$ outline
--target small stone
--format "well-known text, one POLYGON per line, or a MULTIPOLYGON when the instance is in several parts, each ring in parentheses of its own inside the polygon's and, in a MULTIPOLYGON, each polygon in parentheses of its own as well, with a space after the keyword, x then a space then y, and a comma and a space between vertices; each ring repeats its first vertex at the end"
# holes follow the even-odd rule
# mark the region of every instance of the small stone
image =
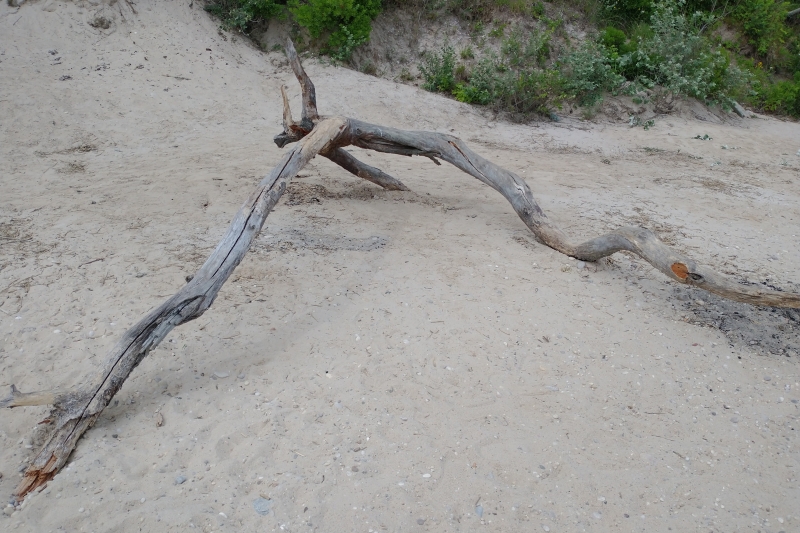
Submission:
POLYGON ((550 527, 544 524, 542 526, 543 531, 548 532, 550 531, 550 527))
POLYGON ((738 423, 739 419, 736 415, 729 420, 733 423, 738 423))
POLYGON ((417 519, 417 524, 420 525, 424 525, 426 520, 422 518, 418 518, 420 519, 417 519))
POLYGON ((215 378, 220 379, 228 378, 229 374, 228 372, 220 371, 215 371, 213 375, 215 378))
POLYGON ((478 517, 482 517, 483 515, 483 508, 481 505, 477 505, 475 508, 475 512, 478 517))
POLYGON ((253 500, 253 506, 258 515, 265 516, 270 512, 273 501, 271 500, 260 497, 253 500))
POLYGON ((3 513, 7 516, 10 516, 15 510, 13 506, 8 506, 4 509, 3 513))
POLYGON ((177 485, 181 485, 187 481, 187 479, 185 476, 179 475, 175 477, 174 484, 177 485))
POLYGON ((584 261, 577 261, 576 264, 576 268, 580 269, 581 270, 585 268, 586 264, 584 261))
POLYGON ((147 498, 141 498, 140 501, 141 503, 145 503, 146 499, 147 498))
POLYGON ((764 381, 771 381, 771 377, 769 376, 764 376, 764 381))
POLYGON ((426 478, 430 478, 432 474, 426 473, 421 477, 426 478))
POLYGON ((83 513, 85 509, 82 507, 78 509, 78 513, 83 513))
POLYGON ((240 373, 241 374, 238 374, 237 378, 240 380, 246 379, 244 378, 246 377, 244 373, 240 373))

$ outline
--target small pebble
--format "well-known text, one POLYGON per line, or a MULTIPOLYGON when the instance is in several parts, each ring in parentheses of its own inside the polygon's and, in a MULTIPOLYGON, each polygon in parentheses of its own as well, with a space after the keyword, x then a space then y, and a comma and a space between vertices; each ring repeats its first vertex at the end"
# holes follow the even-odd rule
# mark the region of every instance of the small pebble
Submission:
POLYGON ((730 421, 733 423, 738 423, 739 419, 739 418, 735 416, 730 419, 730 421))
POLYGON ((239 373, 237 377, 241 380, 245 379, 245 377, 246 377, 244 373, 239 373))
POLYGON ((480 517, 484 516, 483 515, 483 508, 481 505, 477 505, 475 509, 475 513, 480 517))
POLYGON ((542 526, 543 531, 548 532, 550 531, 550 527, 544 524, 542 526))
POLYGON ((769 376, 764 376, 764 380, 767 381, 771 381, 771 377, 769 376))
POLYGON ((425 478, 429 478, 432 476, 428 473, 426 473, 421 477, 425 478))
POLYGON ((174 484, 177 485, 181 485, 187 481, 187 478, 184 476, 180 475, 175 477, 174 484))
POLYGON ((141 503, 145 503, 146 499, 147 498, 141 498, 140 501, 141 503))
POLYGON ((220 371, 215 371, 213 375, 215 377, 219 379, 227 378, 229 375, 229 373, 228 372, 220 371))
POLYGON ((3 513, 7 516, 10 516, 15 510, 13 506, 8 506, 4 509, 3 513))
POLYGON ((424 524, 426 520, 421 518, 417 519, 417 524, 420 525, 424 525, 424 524))
POLYGON ((266 516, 270 511, 272 505, 272 501, 264 498, 258 497, 253 502, 253 506, 258 515, 266 516))
POLYGON ((82 507, 78 509, 78 513, 83 513, 85 509, 82 507))

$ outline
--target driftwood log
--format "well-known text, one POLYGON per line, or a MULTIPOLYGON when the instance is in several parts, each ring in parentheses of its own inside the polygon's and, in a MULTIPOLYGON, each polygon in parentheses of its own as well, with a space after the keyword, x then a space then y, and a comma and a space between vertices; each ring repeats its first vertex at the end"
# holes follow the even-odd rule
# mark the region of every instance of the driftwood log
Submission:
POLYGON ((650 231, 640 227, 625 227, 585 242, 575 242, 550 221, 534 199, 529 187, 521 178, 474 153, 459 138, 438 133, 402 131, 342 117, 319 117, 314 86, 304 71, 291 41, 287 45, 288 58, 302 89, 303 110, 300 122, 294 122, 284 88, 283 132, 273 139, 279 147, 300 141, 257 186, 235 216, 223 239, 192 279, 173 296, 149 313, 125 333, 108 355, 99 371, 79 387, 69 390, 23 393, 12 386, 10 396, 0 401, 0 408, 51 404, 52 410, 46 421, 49 436, 28 468, 14 495, 18 501, 53 478, 69 457, 83 433, 93 425, 136 366, 177 326, 199 317, 211 306, 220 289, 243 258, 292 178, 316 155, 322 155, 359 177, 391 190, 408 190, 400 181, 356 159, 342 148, 350 145, 387 153, 444 160, 478 179, 503 195, 540 242, 575 259, 594 261, 622 250, 638 255, 674 281, 709 291, 729 299, 761 306, 800 308, 800 294, 763 289, 759 286, 736 283, 670 248, 650 231))

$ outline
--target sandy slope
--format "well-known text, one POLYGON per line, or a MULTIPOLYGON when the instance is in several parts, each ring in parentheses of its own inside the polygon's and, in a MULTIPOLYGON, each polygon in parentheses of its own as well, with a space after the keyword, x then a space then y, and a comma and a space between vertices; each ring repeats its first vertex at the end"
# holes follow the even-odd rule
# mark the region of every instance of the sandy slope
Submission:
MULTIPOLYGON (((312 163, 268 220, 257 245, 202 319, 177 329, 136 371, 101 420, 81 441, 69 465, 46 489, 0 517, 0 529, 26 531, 466 531, 796 531, 800 527, 798 315, 732 304, 670 283, 639 259, 620 255, 596 265, 580 265, 536 243, 500 196, 448 166, 436 167, 429 161, 362 153, 365 160, 402 179, 414 193, 388 193, 355 179, 323 159, 312 163), (266 517, 253 509, 256 498, 271 500, 266 517)), ((74 384, 94 368, 122 331, 177 288, 200 265, 255 182, 280 158, 270 138, 280 130, 279 85, 288 82, 296 106, 299 92, 281 56, 261 54, 243 41, 224 40, 198 4, 149 0, 106 7, 48 1, 0 10, 0 386, 32 390, 74 384), (100 12, 113 23, 105 30, 88 25, 100 12)), ((521 126, 499 122, 455 101, 308 60, 322 110, 401 127, 454 132, 487 157, 527 177, 545 210, 571 233, 588 237, 619 224, 642 223, 677 247, 739 278, 796 288, 800 221, 800 126, 765 118, 712 123, 665 117, 652 130, 575 122, 521 126)), ((47 409, 27 408, 0 413, 0 494, 10 495, 32 450, 31 431, 47 409)))

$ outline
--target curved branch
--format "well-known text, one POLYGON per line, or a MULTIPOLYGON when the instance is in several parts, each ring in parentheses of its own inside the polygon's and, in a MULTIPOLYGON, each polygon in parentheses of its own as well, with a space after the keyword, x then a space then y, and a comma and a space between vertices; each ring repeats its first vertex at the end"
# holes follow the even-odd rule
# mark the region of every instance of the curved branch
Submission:
POLYGON ((287 41, 286 51, 288 60, 301 87, 303 107, 302 112, 302 121, 315 121, 320 118, 317 110, 316 93, 314 85, 304 70, 294 46, 293 42, 290 37, 287 41))
POLYGON ((329 159, 358 177, 364 179, 382 187, 387 190, 410 191, 402 182, 378 169, 360 161, 342 148, 337 148, 323 155, 329 159))
POLYGON ((470 150, 462 140, 452 136, 429 132, 411 132, 350 120, 351 144, 383 152, 432 156, 443 159, 495 189, 507 199, 522 220, 542 243, 564 254, 586 261, 594 261, 620 251, 629 251, 641 257, 673 280, 709 291, 729 299, 755 305, 794 308, 800 308, 800 294, 770 290, 733 281, 673 250, 647 229, 635 227, 625 227, 585 242, 574 242, 561 229, 554 225, 536 202, 527 183, 515 174, 492 163, 470 150))

